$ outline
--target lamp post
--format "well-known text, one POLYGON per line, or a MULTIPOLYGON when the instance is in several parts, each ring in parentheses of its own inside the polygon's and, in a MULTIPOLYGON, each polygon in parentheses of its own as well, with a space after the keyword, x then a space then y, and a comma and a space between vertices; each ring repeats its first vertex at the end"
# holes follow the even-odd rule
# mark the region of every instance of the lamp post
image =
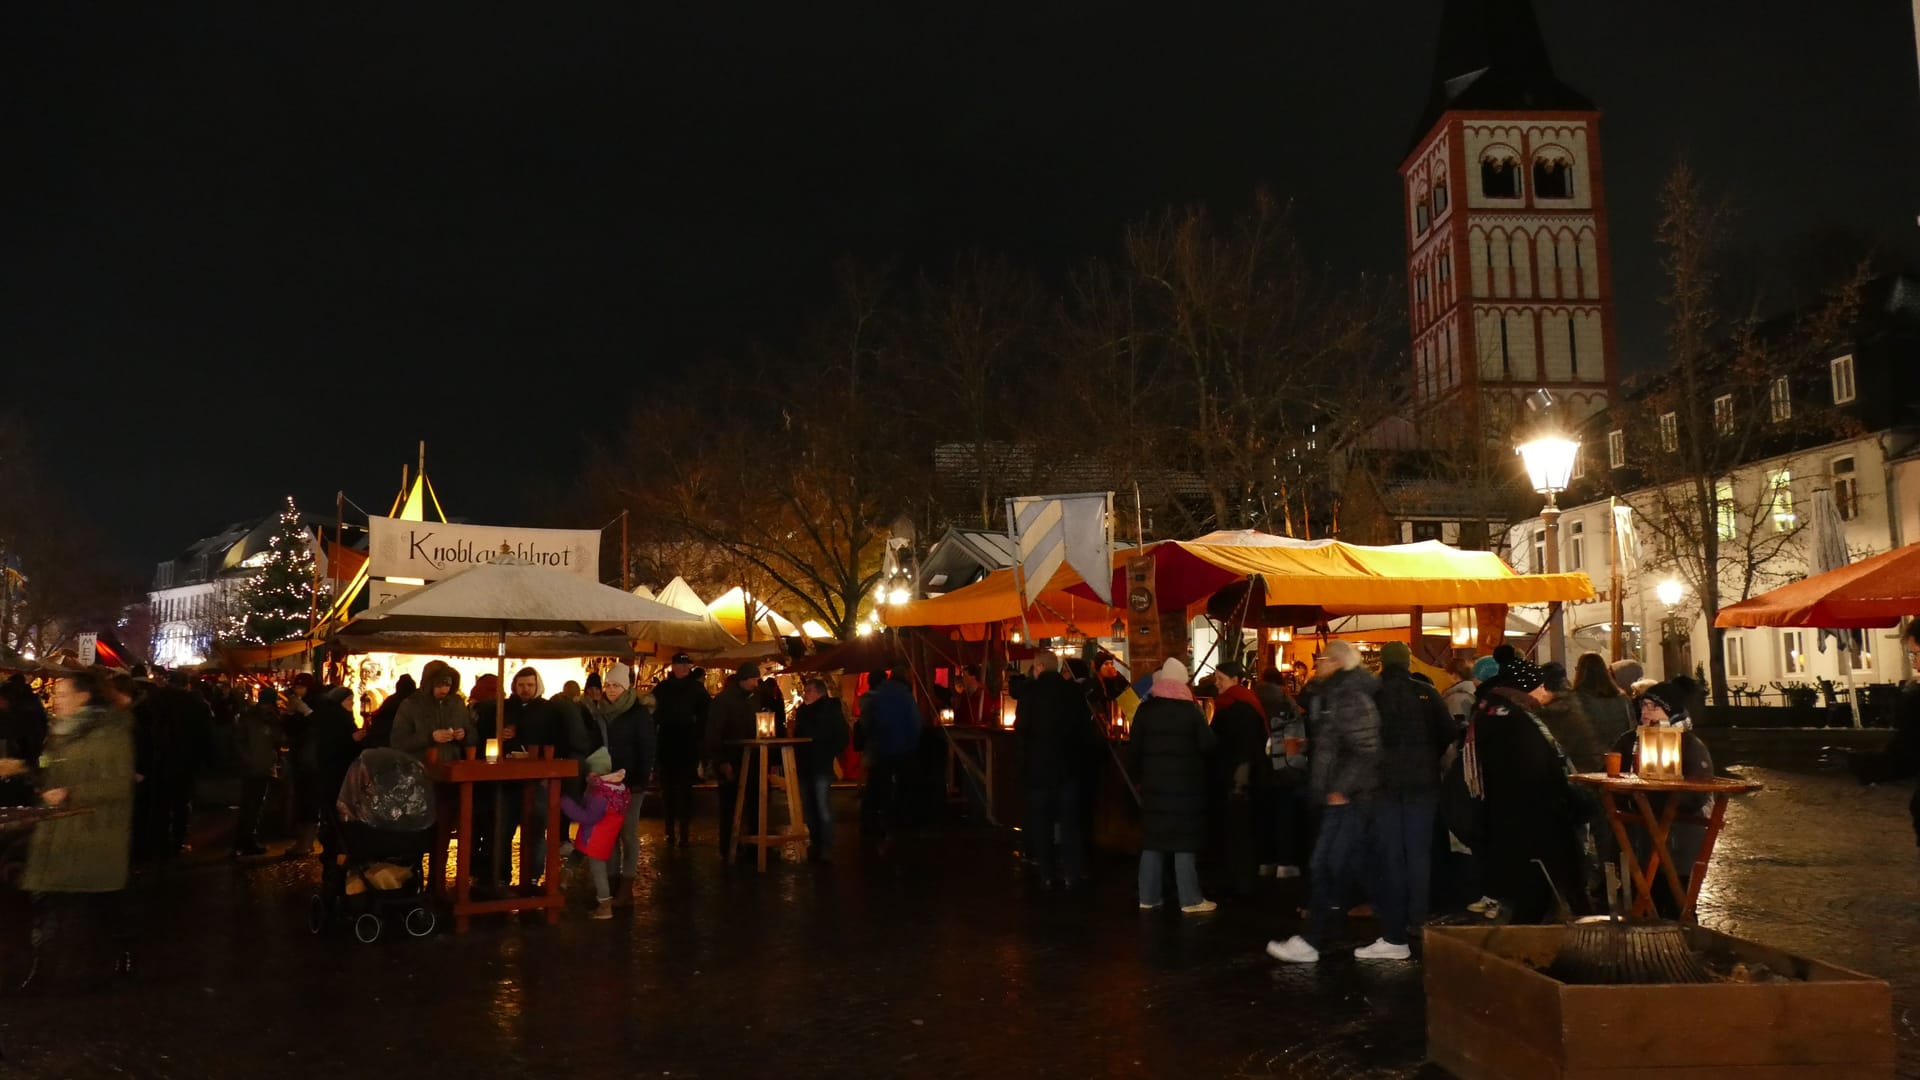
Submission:
POLYGON ((1655 596, 1664 609, 1661 637, 1662 641, 1663 671, 1668 679, 1685 671, 1674 671, 1675 667, 1685 668, 1681 662, 1680 641, 1684 634, 1675 610, 1685 597, 1686 588, 1679 580, 1669 579, 1656 584, 1655 596))
MULTIPOLYGON (((1559 574, 1558 522, 1560 511, 1556 499, 1558 493, 1567 489, 1581 443, 1552 428, 1546 428, 1515 449, 1522 459, 1533 489, 1547 499, 1540 513, 1545 531, 1545 573, 1559 574)), ((1566 663, 1562 603, 1554 600, 1549 608, 1548 660, 1566 663)))

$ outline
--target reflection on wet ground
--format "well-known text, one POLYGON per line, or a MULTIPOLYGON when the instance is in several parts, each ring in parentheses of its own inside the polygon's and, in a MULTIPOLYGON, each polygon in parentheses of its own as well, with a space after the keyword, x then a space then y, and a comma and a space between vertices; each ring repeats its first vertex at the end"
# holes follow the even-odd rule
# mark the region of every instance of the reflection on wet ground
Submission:
MULTIPOLYGON (((0 999, 0 1032, 16 1076, 304 1077, 420 1069, 448 1076, 549 1077, 607 1073, 679 1077, 798 1076, 1090 1076, 1403 1077, 1423 1075, 1424 1018, 1419 968, 1331 956, 1317 968, 1279 968, 1260 952, 1267 938, 1296 929, 1297 883, 1268 882, 1265 894, 1200 918, 1135 909, 1130 860, 1103 860, 1092 890, 1043 894, 1026 885, 1004 835, 948 830, 919 837, 888 862, 861 859, 849 801, 836 866, 777 866, 765 875, 722 867, 708 835, 673 851, 647 834, 636 904, 611 923, 589 922, 581 905, 553 928, 530 916, 477 920, 473 934, 357 945, 343 932, 310 938, 303 923, 314 872, 308 864, 190 864, 159 884, 144 916, 149 939, 136 980, 90 996, 0 999)), ((1841 775, 1755 766, 1742 770, 1769 788, 1734 805, 1702 906, 1704 922, 1893 980, 1904 1064, 1920 1069, 1920 1043, 1910 1014, 1920 1002, 1920 868, 1906 821, 1907 788, 1863 789, 1841 775)), ((0 961, 17 970, 24 908, 6 899, 0 961)), ((567 884, 584 906, 583 875, 567 884)))

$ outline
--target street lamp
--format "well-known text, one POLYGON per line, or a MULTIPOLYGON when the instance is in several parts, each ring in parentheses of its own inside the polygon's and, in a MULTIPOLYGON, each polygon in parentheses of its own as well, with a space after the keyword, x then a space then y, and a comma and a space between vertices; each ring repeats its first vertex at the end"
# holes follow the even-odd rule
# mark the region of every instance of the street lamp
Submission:
POLYGON ((1657 599, 1666 608, 1670 610, 1677 606, 1683 599, 1685 594, 1685 587, 1680 581, 1669 579, 1658 584, 1655 590, 1657 599))
MULTIPOLYGON (((1568 437, 1556 428, 1549 427, 1542 430, 1533 438, 1515 448, 1522 459, 1533 489, 1546 497, 1546 504, 1540 512, 1545 532, 1545 573, 1559 574, 1558 520, 1560 511, 1555 496, 1568 488, 1580 447, 1580 440, 1568 437)), ((1549 611, 1548 660, 1566 663, 1562 603, 1554 600, 1549 611)))

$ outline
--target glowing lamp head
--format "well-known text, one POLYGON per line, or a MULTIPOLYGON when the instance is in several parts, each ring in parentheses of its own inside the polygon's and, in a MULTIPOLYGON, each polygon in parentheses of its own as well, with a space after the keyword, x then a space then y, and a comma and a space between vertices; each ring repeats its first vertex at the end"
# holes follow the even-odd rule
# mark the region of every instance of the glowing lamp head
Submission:
POLYGON ((1657 598, 1662 605, 1669 608, 1675 607, 1681 602, 1685 594, 1685 586, 1677 580, 1669 579, 1658 584, 1655 590, 1657 598))
POLYGON ((1517 447, 1515 452, 1521 457, 1533 489, 1542 495, 1551 495, 1567 490, 1581 443, 1557 433, 1548 433, 1540 435, 1517 447))
POLYGON ((893 605, 902 605, 908 603, 911 599, 910 591, 906 588, 901 586, 895 586, 888 594, 888 602, 893 605))

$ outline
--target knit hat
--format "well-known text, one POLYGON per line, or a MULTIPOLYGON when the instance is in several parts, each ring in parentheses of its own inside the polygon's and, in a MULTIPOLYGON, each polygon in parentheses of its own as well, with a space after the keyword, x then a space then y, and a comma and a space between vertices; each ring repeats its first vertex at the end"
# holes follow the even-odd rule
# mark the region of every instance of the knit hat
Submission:
POLYGON ((1190 674, 1185 664, 1177 658, 1169 657, 1154 674, 1153 681, 1158 682, 1175 682, 1184 685, 1190 682, 1190 674))
POLYGON ((603 775, 612 771, 612 764, 609 751, 604 747, 600 747, 591 752, 585 760, 586 771, 590 774, 603 775))
POLYGON ((1230 660, 1217 665, 1216 670, 1220 674, 1237 679, 1245 679, 1246 671, 1243 665, 1236 661, 1230 660))
POLYGON ((1499 662, 1492 656, 1482 656, 1475 660, 1472 667, 1472 677, 1477 682, 1485 682, 1493 678, 1499 673, 1500 667, 1499 662))
POLYGON ((601 678, 601 685, 608 688, 617 687, 624 688, 632 686, 631 668, 626 663, 614 663, 604 674, 601 678))
POLYGON ((671 659, 671 663, 676 664, 692 664, 692 658, 690 654, 683 651, 674 654, 671 659))
POLYGON ((1542 669, 1524 658, 1516 656, 1513 660, 1501 668, 1499 672, 1490 682, 1491 686, 1512 688, 1527 693, 1539 687, 1545 681, 1542 669))
POLYGON ((743 682, 750 679, 759 679, 761 675, 760 666, 756 663, 751 662, 741 664, 736 670, 732 679, 737 682, 743 682))
POLYGON ((1412 655, 1410 646, 1405 642, 1389 641, 1382 645, 1380 655, 1382 666, 1403 669, 1410 668, 1412 655))
POLYGON ((1624 692, 1631 692, 1632 685, 1644 677, 1644 669, 1641 663, 1631 658, 1614 661, 1610 666, 1611 676, 1617 687, 1624 692))
POLYGON ((1323 654, 1331 658, 1343 670, 1352 670, 1361 666, 1361 656, 1352 643, 1343 639, 1335 639, 1328 644, 1323 654))
POLYGON ((1658 684, 1641 692, 1636 702, 1636 721, 1640 703, 1651 702, 1667 712, 1669 724, 1680 725, 1688 720, 1686 708, 1686 696, 1681 689, 1670 682, 1658 684))
POLYGON ((600 689, 603 685, 601 677, 599 673, 589 673, 585 682, 584 689, 591 690, 600 689))
POLYGON ((1567 673, 1565 665, 1558 661, 1551 661, 1541 666, 1541 672, 1544 685, 1550 690, 1557 692, 1567 684, 1567 673))
POLYGON ((304 688, 311 689, 317 685, 317 678, 311 672, 301 672, 295 676, 291 684, 294 689, 304 688))

